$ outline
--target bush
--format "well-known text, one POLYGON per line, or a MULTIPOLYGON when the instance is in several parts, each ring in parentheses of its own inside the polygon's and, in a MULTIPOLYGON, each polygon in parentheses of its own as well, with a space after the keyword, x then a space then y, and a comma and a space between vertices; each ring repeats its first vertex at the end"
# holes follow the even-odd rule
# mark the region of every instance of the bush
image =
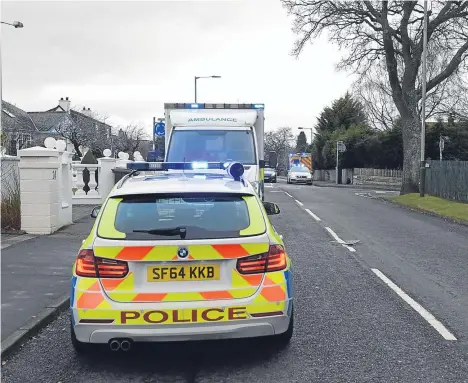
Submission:
POLYGON ((20 230, 21 226, 21 208, 20 187, 20 183, 18 175, 12 171, 7 181, 2 178, 1 203, 1 228, 7 230, 20 230))

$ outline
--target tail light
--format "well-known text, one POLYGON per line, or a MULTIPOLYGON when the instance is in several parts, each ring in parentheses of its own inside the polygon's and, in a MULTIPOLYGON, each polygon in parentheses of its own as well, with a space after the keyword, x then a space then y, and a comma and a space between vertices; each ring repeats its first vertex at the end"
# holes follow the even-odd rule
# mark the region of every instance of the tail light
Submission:
POLYGON ((238 259, 237 264, 237 270, 242 274, 249 274, 269 272, 278 271, 285 269, 287 265, 286 254, 283 246, 279 245, 270 245, 268 253, 261 254, 238 259))
POLYGON ((122 278, 126 276, 128 272, 128 266, 127 262, 118 260, 99 258, 94 256, 93 250, 89 249, 84 249, 79 252, 76 263, 76 274, 81 277, 106 278, 122 278))

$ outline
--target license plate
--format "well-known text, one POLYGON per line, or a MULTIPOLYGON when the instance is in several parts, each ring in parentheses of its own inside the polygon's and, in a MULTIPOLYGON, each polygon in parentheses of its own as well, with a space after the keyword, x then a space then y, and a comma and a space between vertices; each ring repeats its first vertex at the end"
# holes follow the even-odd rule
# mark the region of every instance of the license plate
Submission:
POLYGON ((220 280, 220 272, 219 265, 184 265, 182 266, 154 266, 148 267, 147 274, 147 278, 148 282, 160 282, 183 281, 195 281, 220 280))

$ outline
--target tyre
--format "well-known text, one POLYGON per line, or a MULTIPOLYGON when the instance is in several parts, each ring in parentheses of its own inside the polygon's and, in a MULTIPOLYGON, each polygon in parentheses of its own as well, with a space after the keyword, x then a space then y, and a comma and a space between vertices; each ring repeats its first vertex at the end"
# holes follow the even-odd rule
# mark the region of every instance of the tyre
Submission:
POLYGON ((92 350, 91 344, 80 342, 76 337, 73 327, 74 326, 70 323, 71 338, 71 342, 74 349, 77 354, 79 354, 83 355, 88 353, 92 350))
POLYGON ((287 330, 283 333, 276 335, 272 336, 271 339, 273 346, 281 348, 286 347, 289 343, 292 337, 294 328, 294 308, 292 308, 290 322, 287 330))

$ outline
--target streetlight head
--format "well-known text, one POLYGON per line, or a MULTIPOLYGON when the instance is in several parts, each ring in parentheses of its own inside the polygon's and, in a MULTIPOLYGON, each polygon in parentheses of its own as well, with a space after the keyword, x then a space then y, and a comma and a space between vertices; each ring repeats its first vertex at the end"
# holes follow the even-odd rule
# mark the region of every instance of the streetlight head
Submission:
POLYGON ((18 21, 14 21, 13 24, 14 27, 17 28, 22 28, 24 27, 23 23, 22 23, 18 21))
POLYGON ((218 79, 222 77, 218 75, 214 75, 210 77, 215 78, 217 78, 218 79))

